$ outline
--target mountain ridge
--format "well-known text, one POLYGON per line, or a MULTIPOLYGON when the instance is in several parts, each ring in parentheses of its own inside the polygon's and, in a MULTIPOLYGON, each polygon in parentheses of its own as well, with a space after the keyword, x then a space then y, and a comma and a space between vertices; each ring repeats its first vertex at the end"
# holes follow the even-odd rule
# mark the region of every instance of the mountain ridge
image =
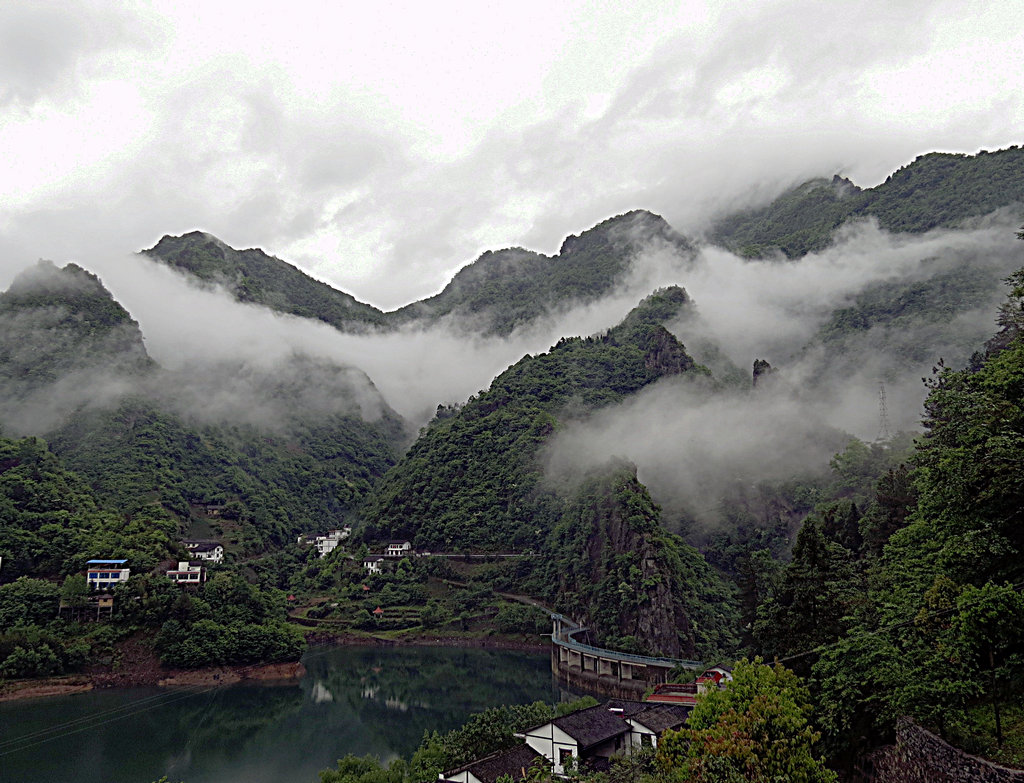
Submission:
POLYGON ((995 152, 982 151, 975 155, 934 152, 922 155, 891 174, 878 186, 862 189, 841 176, 811 179, 786 191, 764 206, 721 216, 707 235, 710 241, 748 257, 762 258, 777 250, 792 259, 827 247, 835 230, 850 220, 875 217, 883 229, 896 233, 919 233, 937 227, 958 227, 968 219, 981 217, 1005 206, 1024 204, 1024 149, 1015 145, 995 152))

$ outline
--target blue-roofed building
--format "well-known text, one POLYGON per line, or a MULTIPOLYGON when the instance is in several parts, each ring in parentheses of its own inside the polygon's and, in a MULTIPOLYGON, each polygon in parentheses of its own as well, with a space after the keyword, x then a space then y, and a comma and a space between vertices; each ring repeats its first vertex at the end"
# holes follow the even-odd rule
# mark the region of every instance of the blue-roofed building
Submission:
POLYGON ((86 579, 90 590, 107 591, 119 584, 127 581, 130 575, 130 568, 126 567, 127 559, 100 559, 87 561, 86 579))

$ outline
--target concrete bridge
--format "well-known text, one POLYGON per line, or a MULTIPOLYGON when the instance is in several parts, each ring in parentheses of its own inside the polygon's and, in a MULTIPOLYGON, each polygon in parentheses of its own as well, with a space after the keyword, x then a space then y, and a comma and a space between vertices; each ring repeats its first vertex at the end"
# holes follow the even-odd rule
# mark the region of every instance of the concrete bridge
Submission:
POLYGON ((576 641, 574 637, 588 629, 563 615, 552 612, 552 672, 563 682, 570 686, 616 698, 641 699, 644 693, 655 685, 667 682, 670 672, 678 667, 702 671, 705 667, 700 661, 636 655, 597 647, 576 641))

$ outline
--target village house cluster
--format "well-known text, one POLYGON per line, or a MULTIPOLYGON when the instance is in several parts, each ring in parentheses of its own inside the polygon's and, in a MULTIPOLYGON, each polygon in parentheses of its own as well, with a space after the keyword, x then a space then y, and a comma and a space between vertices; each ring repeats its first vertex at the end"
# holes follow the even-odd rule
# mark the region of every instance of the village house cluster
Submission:
POLYGON ((495 783, 506 775, 517 781, 529 777, 529 770, 539 764, 549 768, 554 775, 565 777, 574 770, 607 771, 613 757, 632 755, 637 749, 656 748, 665 730, 676 730, 684 726, 699 694, 712 689, 724 689, 732 679, 730 666, 717 666, 707 670, 693 683, 660 685, 645 701, 615 700, 553 719, 514 735, 524 742, 510 749, 495 753, 439 775, 439 780, 451 783, 495 783))
MULTIPOLYGON (((222 563, 224 556, 224 547, 218 542, 209 540, 187 539, 180 543, 195 560, 176 561, 176 566, 164 572, 170 580, 181 585, 199 585, 205 582, 207 578, 206 563, 222 563)), ((108 601, 103 601, 103 609, 112 609, 113 601, 109 597, 115 587, 128 581, 131 575, 131 570, 127 559, 93 559, 87 561, 85 573, 86 585, 91 595, 108 595, 108 601)))

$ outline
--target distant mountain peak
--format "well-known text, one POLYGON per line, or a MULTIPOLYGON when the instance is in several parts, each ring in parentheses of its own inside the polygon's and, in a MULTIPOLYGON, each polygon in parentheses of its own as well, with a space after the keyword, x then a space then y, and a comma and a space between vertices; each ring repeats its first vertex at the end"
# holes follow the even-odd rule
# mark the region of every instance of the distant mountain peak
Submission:
POLYGON ((17 276, 7 291, 0 294, 0 420, 26 426, 33 420, 52 420, 78 405, 92 400, 100 387, 109 388, 150 368, 153 364, 146 351, 139 326, 103 285, 98 277, 74 264, 59 268, 49 261, 40 261, 17 276), (20 403, 42 389, 58 390, 37 399, 47 399, 28 410, 20 403))
POLYGON ((51 260, 40 259, 33 265, 20 272, 12 282, 6 294, 8 301, 30 295, 36 295, 48 293, 100 296, 113 299, 98 277, 74 263, 70 263, 61 268, 56 266, 51 260))
POLYGON ((296 267, 257 249, 236 250, 209 233, 194 231, 178 236, 165 235, 153 248, 141 251, 142 255, 182 271, 209 284, 222 286, 237 300, 266 306, 283 313, 320 320, 344 331, 361 331, 384 324, 384 315, 382 311, 309 276, 296 267))
POLYGON ((1003 150, 972 155, 935 152, 923 155, 892 173, 881 185, 863 190, 842 176, 812 179, 786 191, 767 205, 731 214, 717 221, 711 232, 711 240, 747 257, 764 257, 780 251, 790 258, 821 250, 830 244, 836 230, 847 221, 872 217, 887 231, 919 233, 938 227, 955 228, 1004 207, 1024 202, 1024 149, 1012 146, 1003 150))
POLYGON ((605 220, 578 235, 570 235, 563 242, 558 254, 552 257, 520 248, 485 252, 474 262, 462 268, 439 294, 391 313, 395 322, 431 321, 449 317, 461 318, 474 330, 492 334, 505 335, 535 319, 575 304, 591 302, 610 293, 628 272, 637 253, 653 244, 670 245, 680 253, 691 254, 695 252, 694 244, 677 232, 660 216, 645 210, 634 210, 605 220))
POLYGON ((659 238, 690 247, 690 243, 680 234, 661 216, 647 210, 637 209, 608 218, 578 235, 569 235, 563 242, 558 255, 564 255, 573 251, 581 240, 600 236, 622 244, 646 243, 659 238))
POLYGON ((79 324, 91 331, 104 330, 123 325, 138 326, 127 311, 118 303, 96 275, 73 263, 60 268, 49 260, 39 260, 36 264, 22 271, 12 282, 8 290, 0 295, 0 312, 10 314, 35 308, 58 308, 64 313, 62 324, 66 325, 79 324))

